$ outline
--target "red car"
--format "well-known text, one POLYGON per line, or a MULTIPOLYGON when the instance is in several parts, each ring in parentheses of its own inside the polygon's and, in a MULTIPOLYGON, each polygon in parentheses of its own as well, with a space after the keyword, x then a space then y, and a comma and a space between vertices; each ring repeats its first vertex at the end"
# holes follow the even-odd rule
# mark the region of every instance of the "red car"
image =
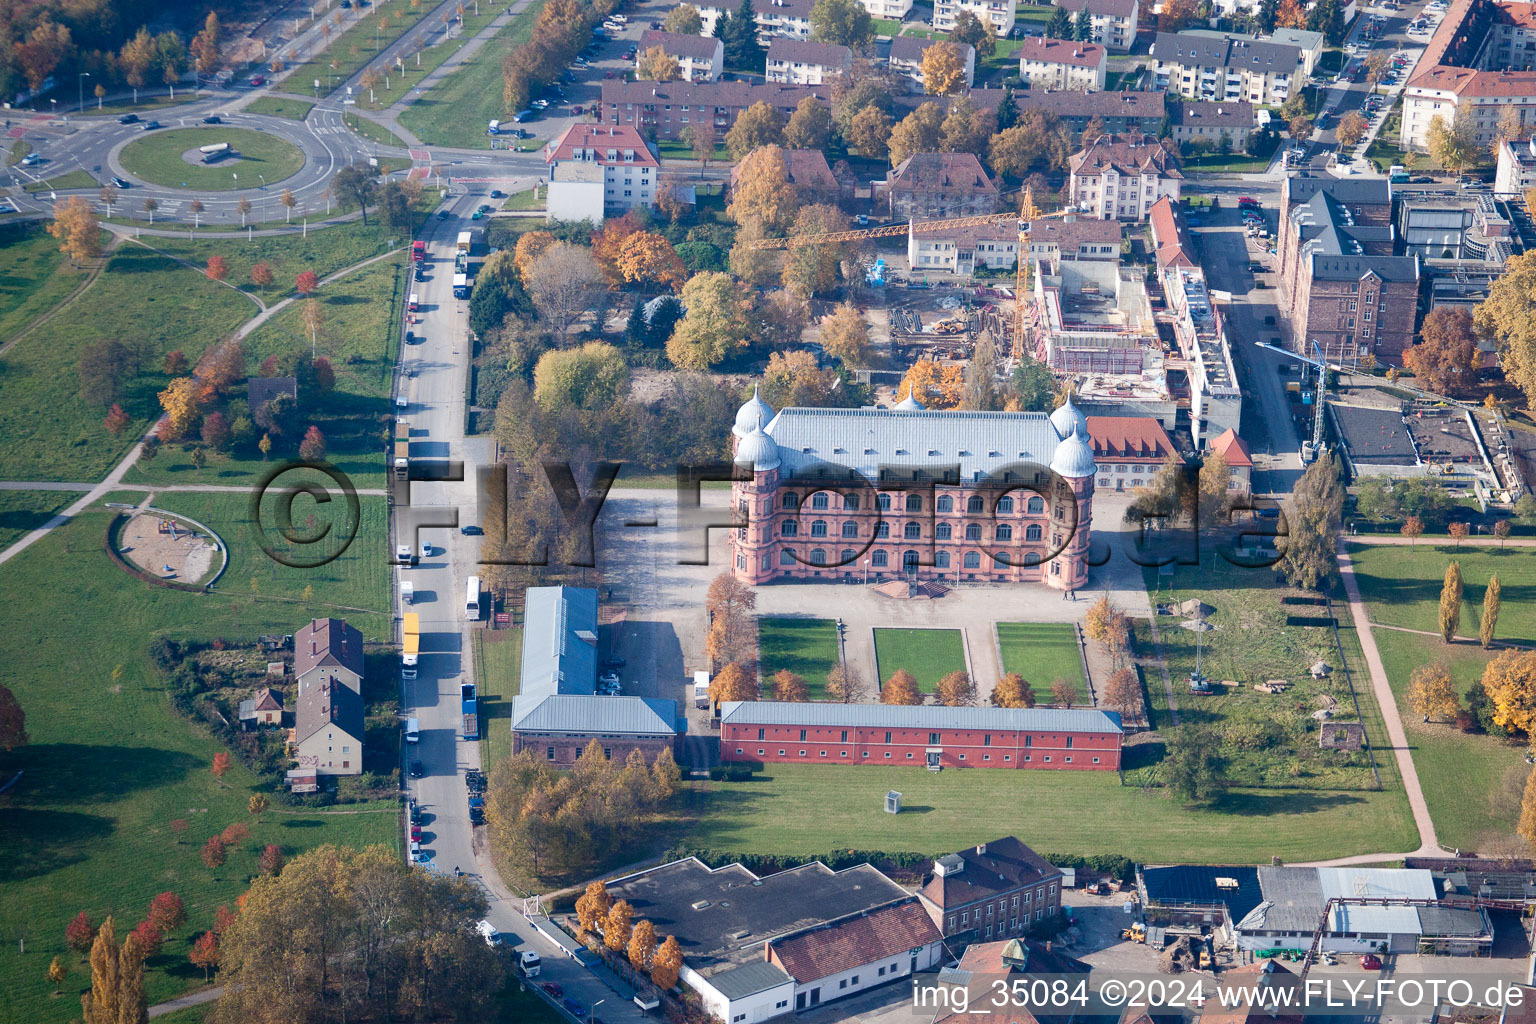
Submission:
POLYGON ((1252 197, 1244 196, 1238 199, 1239 205, 1246 206, 1258 206, 1260 205, 1257 200, 1252 197))
POLYGON ((260 75, 255 75, 250 78, 249 83, 252 87, 259 87, 266 84, 266 79, 260 75))
POLYGON ((542 985, 543 990, 554 998, 559 998, 564 994, 561 986, 554 982, 547 982, 542 985))
POLYGON ((580 116, 583 112, 583 108, 580 104, 572 107, 572 115, 580 116))
POLYGON ((1378 970, 1382 969, 1382 962, 1375 954, 1367 954, 1359 956, 1359 964, 1362 969, 1367 970, 1378 970))
POLYGON ((612 71, 606 71, 604 77, 604 78, 610 80, 615 78, 615 73, 612 71))

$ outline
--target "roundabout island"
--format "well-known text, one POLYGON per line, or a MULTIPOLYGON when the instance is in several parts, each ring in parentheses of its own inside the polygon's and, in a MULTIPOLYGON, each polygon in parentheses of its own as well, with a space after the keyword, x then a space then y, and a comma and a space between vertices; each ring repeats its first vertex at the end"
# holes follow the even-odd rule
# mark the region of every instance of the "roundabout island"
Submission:
POLYGON ((137 178, 169 188, 185 188, 202 191, 230 191, 255 187, 258 183, 275 184, 296 174, 305 164, 304 153, 298 146, 274 135, 244 128, 221 125, 150 131, 125 145, 118 157, 121 167, 137 178), (205 163, 203 148, 227 143, 231 152, 211 163, 205 163))

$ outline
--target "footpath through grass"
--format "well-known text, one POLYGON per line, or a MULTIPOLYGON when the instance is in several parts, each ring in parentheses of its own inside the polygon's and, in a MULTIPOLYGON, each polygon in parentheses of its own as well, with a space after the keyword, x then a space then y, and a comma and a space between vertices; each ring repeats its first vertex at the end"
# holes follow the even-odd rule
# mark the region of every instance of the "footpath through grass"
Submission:
POLYGON ((1074 626, 1069 623, 1032 623, 998 622, 996 626, 998 644, 1001 651, 1003 672, 1017 672, 1030 683, 1040 701, 1051 702, 1050 687, 1057 679, 1065 679, 1077 689, 1079 702, 1087 704, 1088 693, 1082 670, 1074 626))
POLYGON ((501 57, 531 36, 533 24, 544 3, 534 0, 480 48, 472 60, 460 66, 401 112, 399 122, 423 142, 429 145, 463 148, 489 149, 491 140, 486 134, 486 126, 491 119, 506 120, 517 112, 504 108, 501 68, 501 57))
POLYGON ((246 113, 280 117, 297 121, 303 121, 316 104, 310 101, 282 96, 269 96, 258 97, 242 109, 246 113))
POLYGON ((1491 545, 1462 545, 1420 542, 1412 546, 1350 544, 1349 551, 1363 598, 1371 605, 1372 622, 1438 632, 1438 603, 1446 568, 1452 560, 1460 563, 1463 585, 1460 635, 1478 636, 1482 601, 1488 580, 1497 573, 1501 586, 1501 607, 1496 634, 1498 638, 1521 643, 1536 643, 1536 562, 1529 549, 1511 548, 1502 549, 1491 545))
POLYGON ((779 670, 786 669, 805 678, 812 700, 827 699, 826 689, 827 675, 840 663, 835 623, 828 619, 763 618, 758 621, 761 674, 766 688, 765 699, 771 699, 772 678, 779 670))
POLYGON ((921 692, 932 693, 939 679, 950 672, 967 670, 962 634, 956 629, 876 628, 874 632, 878 676, 881 686, 899 669, 904 669, 914 677, 921 692))
POLYGON ((221 191, 249 188, 259 176, 270 187, 296 174, 304 165, 304 155, 298 147, 276 135, 228 126, 201 126, 148 133, 124 147, 119 158, 124 168, 137 177, 166 187, 221 191), (199 147, 227 142, 240 155, 210 164, 200 163, 199 147))
POLYGON ((1005 834, 1029 835, 1032 848, 1049 852, 1122 855, 1152 863, 1268 863, 1271 857, 1302 860, 1414 848, 1418 841, 1402 792, 1318 792, 1230 790, 1211 808, 1188 809, 1162 792, 1121 785, 1115 773, 964 769, 935 773, 906 768, 774 765, 748 783, 698 783, 689 813, 694 823, 684 839, 695 846, 728 852, 812 855, 834 849, 907 851, 936 855, 1005 834), (903 812, 892 816, 883 811, 884 794, 892 789, 903 793, 903 812))
POLYGON ((513 698, 520 693, 520 663, 522 648, 522 631, 521 626, 496 630, 479 630, 474 633, 475 674, 481 727, 481 766, 487 770, 511 754, 510 722, 513 698))
MULTIPOLYGON (((339 813, 289 808, 277 801, 259 818, 246 810, 256 779, 237 762, 221 780, 208 770, 219 743, 172 712, 163 681, 146 657, 147 645, 157 636, 202 640, 223 637, 248 643, 259 632, 288 632, 331 605, 369 603, 377 613, 346 615, 371 640, 388 631, 383 501, 364 508, 364 531, 346 554, 323 570, 268 569, 246 537, 241 495, 165 494, 159 502, 198 517, 226 539, 236 572, 211 596, 149 586, 115 566, 101 550, 109 513, 90 509, 0 568, 0 585, 14 600, 0 650, 9 665, 7 681, 26 713, 30 744, 0 758, 0 778, 25 773, 0 801, 0 932, 27 940, 23 956, 16 941, 0 944, 0 1001, 11 1020, 61 1023, 79 1015, 77 998, 56 998, 40 967, 60 953, 70 971, 64 987, 73 994, 88 986, 88 970, 64 948, 64 925, 82 908, 97 922, 111 912, 124 932, 142 920, 153 895, 170 889, 185 901, 190 923, 169 937, 163 953, 148 962, 147 993, 152 1005, 203 984, 202 974, 185 960, 190 941, 211 926, 215 909, 243 893, 264 843, 277 843, 289 857, 323 843, 397 845, 397 813, 391 805, 351 805, 339 813), (209 836, 238 821, 252 830, 217 871, 203 866, 198 852, 209 836), (301 590, 312 581, 317 595, 312 607, 304 606, 301 590), (252 595, 247 576, 259 577, 263 591, 252 595)), ((144 496, 124 493, 111 500, 138 501, 144 496)))
POLYGON ((81 497, 80 492, 29 490, 2 490, 0 494, 0 550, 7 548, 26 534, 45 525, 57 511, 81 497))
POLYGON ((355 74, 402 36, 423 22, 435 6, 424 2, 417 11, 406 10, 404 4, 398 3, 378 3, 366 8, 355 7, 350 11, 336 10, 331 14, 332 24, 339 31, 323 49, 316 52, 306 63, 302 70, 296 69, 289 78, 301 82, 319 76, 323 85, 333 89, 355 74))
POLYGON ((85 272, 72 267, 59 251, 58 242, 38 223, 20 223, 0 227, 0 345, 7 341, 34 319, 52 310, 79 282, 85 272))

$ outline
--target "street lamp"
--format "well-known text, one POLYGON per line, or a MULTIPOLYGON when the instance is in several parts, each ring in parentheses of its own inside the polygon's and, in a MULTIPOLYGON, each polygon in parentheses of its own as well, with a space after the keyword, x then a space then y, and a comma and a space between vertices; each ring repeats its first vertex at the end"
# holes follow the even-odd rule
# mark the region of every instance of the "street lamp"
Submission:
POLYGON ((863 584, 866 588, 868 584, 868 577, 870 562, 869 558, 863 561, 864 569, 864 579, 863 584))
POLYGON ((83 112, 83 78, 91 76, 89 72, 79 72, 77 79, 78 109, 83 112))
POLYGON ((601 999, 594 1003, 589 1012, 588 1017, 589 1022, 596 1020, 596 1009, 605 1002, 605 999, 601 999))

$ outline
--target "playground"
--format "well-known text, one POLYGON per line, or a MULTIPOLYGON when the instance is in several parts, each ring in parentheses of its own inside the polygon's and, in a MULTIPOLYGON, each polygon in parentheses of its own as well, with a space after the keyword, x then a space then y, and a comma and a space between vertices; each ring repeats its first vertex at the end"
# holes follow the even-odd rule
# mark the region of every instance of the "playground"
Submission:
POLYGON ((141 570, 166 580, 189 584, 199 583, 216 567, 221 546, 219 542, 188 522, 160 512, 144 511, 133 516, 123 527, 119 536, 120 553, 141 570))

